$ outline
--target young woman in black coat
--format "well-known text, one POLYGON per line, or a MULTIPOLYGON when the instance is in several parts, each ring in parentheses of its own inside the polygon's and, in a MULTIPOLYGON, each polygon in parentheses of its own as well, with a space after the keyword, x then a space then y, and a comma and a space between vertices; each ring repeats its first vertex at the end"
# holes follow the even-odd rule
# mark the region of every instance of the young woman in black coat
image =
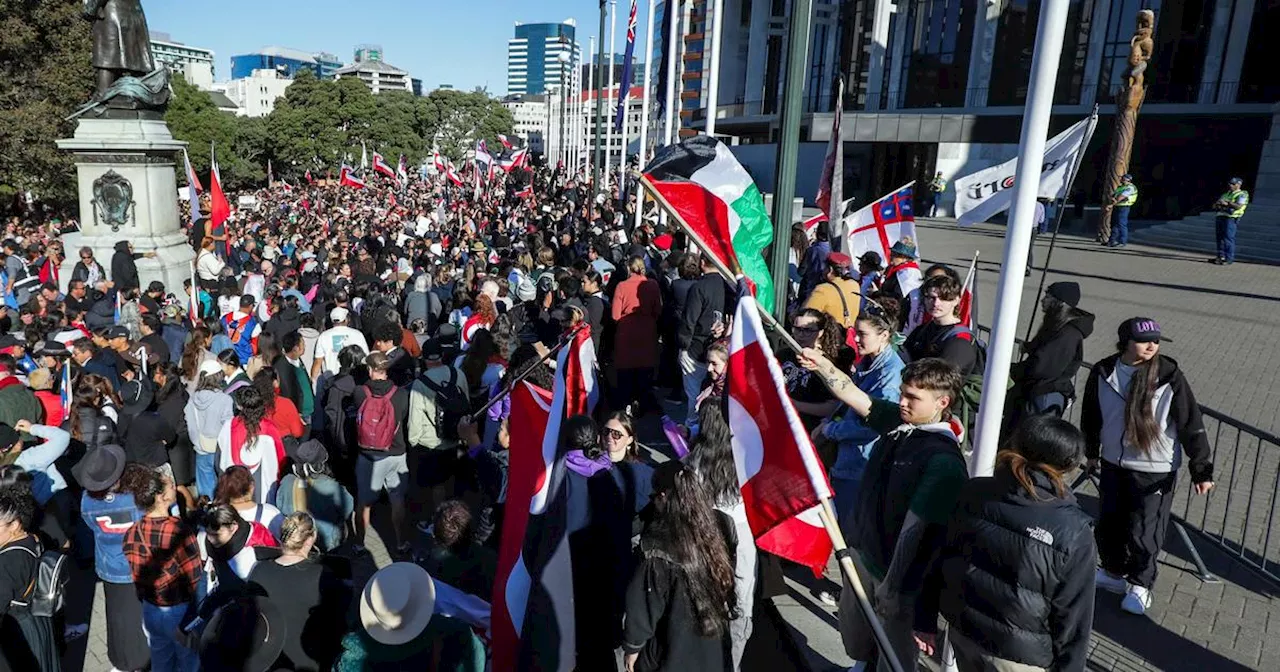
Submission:
POLYGON ((1084 671, 1093 617, 1095 552, 1091 518, 1081 509, 1067 483, 1067 475, 1083 463, 1085 439, 1074 426, 1058 418, 1033 414, 1016 430, 1009 448, 999 453, 994 475, 967 481, 950 524, 941 558, 943 581, 940 610, 949 625, 948 635, 961 672, 1002 669, 1011 662, 1037 669, 1084 671))
POLYGON ((1016 370, 1016 379, 1021 393, 1017 396, 1022 408, 1014 409, 1016 414, 1050 414, 1060 418, 1076 395, 1075 376, 1083 360, 1083 343, 1093 332, 1095 316, 1078 308, 1081 293, 1078 284, 1073 282, 1057 282, 1048 287, 1041 303, 1042 319, 1040 328, 1025 348, 1026 356, 1016 370))

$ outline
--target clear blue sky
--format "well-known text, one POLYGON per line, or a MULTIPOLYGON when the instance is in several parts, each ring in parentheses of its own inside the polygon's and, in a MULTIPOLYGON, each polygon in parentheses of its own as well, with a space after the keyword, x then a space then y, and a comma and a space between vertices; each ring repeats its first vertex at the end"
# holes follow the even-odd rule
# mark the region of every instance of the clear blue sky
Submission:
MULTIPOLYGON (((466 90, 485 85, 494 96, 506 93, 506 50, 516 21, 527 23, 559 22, 572 17, 577 21, 577 38, 585 55, 589 37, 597 35, 599 0, 221 0, 209 4, 186 0, 142 0, 150 29, 167 33, 176 41, 214 50, 216 79, 224 80, 230 76, 230 57, 272 45, 312 52, 327 51, 349 63, 355 46, 362 43, 382 44, 386 62, 409 71, 428 91, 444 83, 466 90)), ((626 17, 631 0, 617 0, 617 53, 624 52, 626 17)), ((640 0, 638 11, 637 53, 643 53, 648 1, 640 0)))

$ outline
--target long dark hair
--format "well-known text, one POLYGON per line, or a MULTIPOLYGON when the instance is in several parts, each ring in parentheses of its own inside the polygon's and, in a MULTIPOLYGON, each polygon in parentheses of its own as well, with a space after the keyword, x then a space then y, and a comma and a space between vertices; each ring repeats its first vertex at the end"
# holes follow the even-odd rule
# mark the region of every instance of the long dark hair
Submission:
POLYGON ((266 402, 259 390, 252 386, 246 386, 239 389, 234 393, 233 398, 237 411, 236 415, 242 420, 246 431, 244 445, 249 446, 255 443, 260 432, 261 423, 267 413, 266 402))
POLYGON ((724 507, 731 506, 741 499, 741 491, 737 476, 731 445, 731 437, 722 404, 704 403, 699 408, 699 433, 692 442, 688 461, 691 468, 697 473, 714 505, 724 507))
POLYGON ((498 353, 496 343, 492 333, 487 329, 479 329, 475 334, 459 368, 467 380, 470 390, 480 390, 483 375, 488 365, 490 357, 498 353))
POLYGON ((714 637, 724 632, 730 620, 737 617, 739 611, 734 590, 735 575, 726 544, 713 541, 723 538, 708 493, 693 470, 680 462, 670 461, 656 468, 653 479, 653 518, 641 547, 659 551, 684 572, 691 606, 698 634, 703 637, 714 637))
POLYGON ((199 368, 203 354, 212 338, 210 330, 203 326, 196 326, 191 330, 180 360, 180 365, 182 376, 185 380, 192 381, 197 379, 199 372, 199 368))
POLYGON ((827 313, 811 308, 804 308, 794 315, 792 319, 809 318, 817 320, 822 332, 818 340, 814 343, 814 347, 818 349, 829 359, 835 360, 844 346, 845 333, 843 327, 832 317, 827 313))
MULTIPOLYGON (((1125 400, 1125 429, 1123 440, 1144 453, 1148 452, 1157 441, 1161 431, 1152 410, 1152 405, 1159 378, 1159 371, 1161 367, 1161 355, 1157 354, 1149 360, 1136 365, 1125 400)), ((1122 341, 1118 345, 1118 350, 1123 354, 1127 349, 1128 342, 1122 341)))

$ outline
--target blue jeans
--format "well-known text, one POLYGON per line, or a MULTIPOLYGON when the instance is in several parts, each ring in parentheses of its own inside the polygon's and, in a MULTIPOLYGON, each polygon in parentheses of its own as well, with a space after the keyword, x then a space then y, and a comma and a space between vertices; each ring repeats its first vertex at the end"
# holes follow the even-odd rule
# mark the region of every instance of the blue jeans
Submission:
POLYGON ((941 202, 942 198, 942 192, 931 192, 931 196, 928 214, 929 217, 934 217, 937 209, 941 202))
POLYGON ((195 453, 195 473, 197 496, 204 495, 213 498, 218 478, 216 472, 216 454, 209 454, 195 453))
POLYGON ((1127 244, 1128 238, 1128 222, 1131 206, 1117 206, 1114 210, 1115 215, 1111 235, 1110 243, 1115 244, 1127 244))
POLYGON ((142 601, 142 618, 144 632, 147 638, 151 654, 151 672, 198 672, 200 665, 196 652, 184 646, 175 639, 175 634, 178 630, 190 606, 187 604, 165 607, 142 601))
POLYGON ((837 521, 844 520, 853 513, 856 503, 857 495, 862 479, 850 479, 835 477, 829 477, 832 488, 837 521))
POLYGON ((1235 239, 1237 231, 1238 219, 1224 215, 1219 215, 1216 220, 1217 257, 1226 261, 1233 262, 1235 254, 1235 239))

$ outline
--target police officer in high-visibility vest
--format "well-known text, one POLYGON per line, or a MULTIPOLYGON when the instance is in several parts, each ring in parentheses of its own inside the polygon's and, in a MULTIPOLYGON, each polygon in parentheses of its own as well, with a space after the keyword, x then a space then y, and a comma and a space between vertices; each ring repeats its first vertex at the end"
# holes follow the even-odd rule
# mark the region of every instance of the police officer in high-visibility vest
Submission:
POLYGON ((936 215, 936 211, 940 203, 946 188, 947 181, 942 176, 942 172, 938 171, 929 184, 930 198, 928 216, 932 218, 936 215))
POLYGON ((1126 174, 1121 177, 1121 182, 1112 195, 1111 201, 1113 216, 1113 224, 1110 239, 1105 245, 1115 248, 1123 247, 1127 244, 1128 236, 1128 220, 1131 207, 1135 204, 1138 197, 1138 189, 1133 183, 1132 175, 1126 174))
POLYGON ((1211 262, 1220 265, 1228 265, 1234 263, 1235 251, 1235 239, 1239 220, 1245 212, 1249 203, 1249 193, 1241 188, 1243 183, 1241 178, 1236 177, 1229 180, 1228 189, 1214 204, 1214 210, 1218 212, 1216 220, 1217 255, 1211 262))

